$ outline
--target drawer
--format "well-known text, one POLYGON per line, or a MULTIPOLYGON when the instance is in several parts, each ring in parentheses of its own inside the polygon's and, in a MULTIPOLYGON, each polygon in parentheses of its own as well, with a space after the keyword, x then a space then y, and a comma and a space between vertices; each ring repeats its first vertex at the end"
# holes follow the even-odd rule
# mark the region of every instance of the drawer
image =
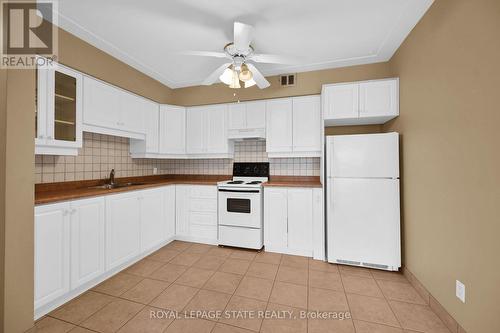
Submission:
POLYGON ((217 239, 217 226, 194 225, 191 225, 190 228, 190 236, 200 238, 215 240, 217 239))
POLYGON ((238 247, 256 249, 261 249, 263 246, 263 236, 262 229, 256 229, 246 228, 227 226, 219 226, 219 237, 218 241, 219 245, 233 246, 238 247))
POLYGON ((217 214, 215 213, 206 213, 190 212, 189 215, 189 224, 192 225, 216 226, 217 226, 217 214))
POLYGON ((210 186, 206 185, 208 186, 190 186, 189 193, 190 198, 200 198, 217 199, 217 187, 215 186, 210 186))
POLYGON ((216 213, 217 211, 217 199, 190 199, 189 202, 189 211, 194 212, 212 212, 216 213))

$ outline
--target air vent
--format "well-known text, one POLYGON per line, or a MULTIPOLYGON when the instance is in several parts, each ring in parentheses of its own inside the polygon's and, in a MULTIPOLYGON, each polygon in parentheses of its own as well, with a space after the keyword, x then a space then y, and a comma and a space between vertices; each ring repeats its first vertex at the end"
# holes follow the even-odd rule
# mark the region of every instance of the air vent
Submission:
POLYGON ((345 264, 359 266, 362 264, 360 262, 345 260, 337 259, 339 260, 335 260, 339 263, 341 264, 345 264))
POLYGON ((284 87, 295 86, 296 82, 296 74, 287 74, 285 75, 281 75, 280 78, 280 83, 282 87, 284 87))
POLYGON ((362 263, 363 266, 373 268, 382 269, 386 270, 390 267, 389 266, 380 264, 366 263, 362 263))

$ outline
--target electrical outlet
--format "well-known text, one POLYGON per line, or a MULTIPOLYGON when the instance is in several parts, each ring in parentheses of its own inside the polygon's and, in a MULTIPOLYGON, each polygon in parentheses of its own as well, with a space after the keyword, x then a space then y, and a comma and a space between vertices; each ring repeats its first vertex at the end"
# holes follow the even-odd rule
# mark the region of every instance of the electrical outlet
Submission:
POLYGON ((461 282, 458 280, 456 280, 456 297, 460 299, 464 304, 465 302, 465 285, 461 282))
POLYGON ((153 175, 156 175, 158 172, 158 170, 155 166, 153 169, 153 175))

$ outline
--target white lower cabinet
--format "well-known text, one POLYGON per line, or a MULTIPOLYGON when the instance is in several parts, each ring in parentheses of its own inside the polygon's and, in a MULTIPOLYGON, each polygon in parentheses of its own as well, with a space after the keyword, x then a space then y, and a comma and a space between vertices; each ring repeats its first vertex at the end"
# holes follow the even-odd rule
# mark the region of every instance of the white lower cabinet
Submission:
POLYGON ((71 260, 71 288, 76 288, 94 279, 103 273, 105 269, 104 262, 104 249, 105 219, 105 201, 103 197, 84 199, 71 202, 70 244, 71 260))
POLYGON ((204 242, 213 244, 217 243, 217 187, 213 185, 176 185, 176 237, 183 240, 192 241, 204 242))
POLYGON ((70 233, 70 219, 69 214, 70 206, 69 202, 36 207, 35 212, 35 231, 34 235, 35 247, 35 265, 34 269, 35 281, 35 298, 34 302, 35 308, 40 307, 58 298, 67 293, 70 289, 69 263, 70 233))
POLYGON ((164 188, 164 195, 163 199, 164 213, 164 223, 165 227, 164 230, 165 232, 164 239, 168 241, 175 237, 176 209, 176 185, 171 185, 164 188))
POLYGON ((316 244, 313 245, 313 226, 321 226, 321 221, 314 220, 322 220, 321 208, 316 202, 320 196, 314 195, 316 190, 321 192, 321 189, 303 188, 292 188, 266 187, 264 190, 264 243, 266 251, 275 252, 319 258, 316 252, 322 248, 316 244))
POLYGON ((147 251, 161 243, 165 238, 165 229, 166 227, 164 219, 164 211, 163 207, 164 199, 164 190, 161 188, 157 189, 139 191, 140 210, 141 211, 140 218, 141 252, 147 251))
POLYGON ((112 195, 106 197, 106 269, 108 270, 116 267, 124 263, 139 254, 140 250, 140 221, 141 215, 139 195, 135 191, 122 194, 112 195))

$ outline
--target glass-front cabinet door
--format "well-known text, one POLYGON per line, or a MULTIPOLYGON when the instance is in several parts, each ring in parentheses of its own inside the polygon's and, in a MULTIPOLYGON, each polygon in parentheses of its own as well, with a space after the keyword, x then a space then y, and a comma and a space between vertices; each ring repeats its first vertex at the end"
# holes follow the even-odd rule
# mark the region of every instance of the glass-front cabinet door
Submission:
POLYGON ((71 149, 82 147, 82 76, 79 72, 58 64, 51 68, 39 68, 37 72, 37 94, 36 101, 37 105, 36 116, 36 135, 35 142, 37 147, 39 148, 37 153, 47 154, 51 153, 64 155, 65 154, 74 155, 75 151, 71 149))

